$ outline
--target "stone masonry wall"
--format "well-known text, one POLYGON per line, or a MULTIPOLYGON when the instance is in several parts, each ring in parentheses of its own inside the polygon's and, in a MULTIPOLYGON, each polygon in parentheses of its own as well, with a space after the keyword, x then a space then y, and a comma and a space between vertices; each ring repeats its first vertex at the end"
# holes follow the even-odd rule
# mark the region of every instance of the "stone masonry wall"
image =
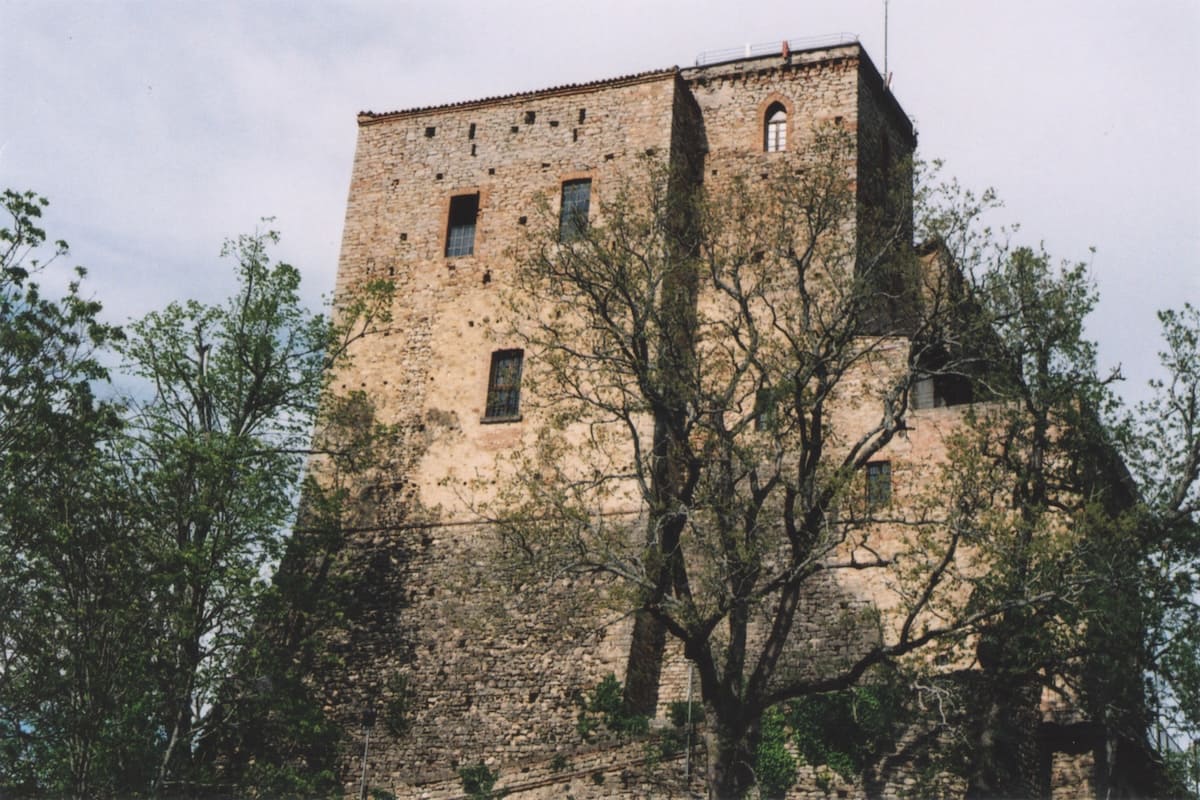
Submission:
MULTIPOLYGON (((668 151, 677 74, 671 70, 606 83, 416 112, 361 118, 337 289, 343 295, 368 278, 388 278, 397 288, 391 330, 358 346, 352 365, 335 377, 334 389, 366 391, 376 403, 381 421, 399 423, 404 431, 401 462, 415 465, 396 479, 397 490, 381 498, 387 523, 350 546, 375 555, 359 562, 373 566, 347 641, 334 643, 344 664, 323 675, 330 710, 357 736, 357 717, 365 703, 382 710, 368 753, 369 782, 406 796, 428 782, 455 782, 457 767, 481 761, 507 769, 530 760, 544 762, 582 746, 575 729, 576 699, 611 672, 623 679, 630 626, 593 609, 576 609, 574 587, 532 599, 500 591, 491 568, 493 539, 463 507, 462 488, 536 431, 535 417, 499 424, 482 424, 491 352, 509 346, 500 297, 511 277, 509 254, 535 225, 553 222, 563 180, 591 177, 595 194, 648 150, 668 151), (474 254, 450 259, 444 255, 448 208, 452 195, 480 193, 474 254), (404 732, 393 734, 386 710, 405 707, 404 732)), ((354 790, 361 750, 353 745, 346 754, 347 792, 354 790)))

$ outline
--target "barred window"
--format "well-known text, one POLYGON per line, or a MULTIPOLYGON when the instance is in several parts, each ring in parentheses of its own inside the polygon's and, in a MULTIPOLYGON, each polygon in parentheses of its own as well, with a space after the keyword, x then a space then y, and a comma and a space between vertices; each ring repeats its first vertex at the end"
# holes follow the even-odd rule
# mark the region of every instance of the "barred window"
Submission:
POLYGON ((449 216, 445 252, 446 257, 473 255, 476 224, 479 207, 479 193, 473 194, 453 196, 450 200, 449 216))
POLYGON ((494 351, 492 355, 484 419, 489 420, 512 419, 518 417, 520 385, 523 357, 523 349, 494 351))
POLYGON ((766 152, 781 152, 786 150, 787 140, 787 112, 782 103, 773 103, 767 110, 765 118, 764 148, 766 152))
POLYGON ((890 501, 892 488, 891 477, 891 466, 889 461, 879 461, 866 464, 866 499, 868 508, 874 509, 887 505, 890 501))
POLYGON ((582 179, 564 182, 562 186, 562 198, 560 216, 560 241, 569 241, 579 238, 587 228, 590 202, 591 179, 582 179))

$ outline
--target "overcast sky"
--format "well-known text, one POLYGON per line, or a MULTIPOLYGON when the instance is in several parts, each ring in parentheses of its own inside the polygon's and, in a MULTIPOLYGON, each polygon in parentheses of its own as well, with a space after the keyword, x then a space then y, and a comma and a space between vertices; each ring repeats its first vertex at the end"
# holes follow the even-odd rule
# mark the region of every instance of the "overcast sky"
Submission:
MULTIPOLYGON (((857 36, 881 70, 884 64, 884 0, 606 0, 598 3, 528 0, 413 2, 160 2, 0 0, 0 187, 36 190, 52 200, 45 227, 52 238, 66 238, 112 320, 125 321, 177 298, 218 300, 233 288, 232 271, 216 257, 223 238, 254 229, 260 216, 274 216, 284 239, 278 253, 301 269, 313 301, 333 287, 359 110, 385 111, 478 98, 692 63, 701 51, 840 33, 857 36)), ((887 62, 896 96, 917 125, 921 156, 946 159, 948 171, 972 187, 994 186, 1006 202, 1005 219, 1022 223, 1022 237, 1067 260, 1090 259, 1102 300, 1090 327, 1106 367, 1122 363, 1132 391, 1149 377, 1157 346, 1156 308, 1200 301, 1200 88, 1195 74, 1200 43, 1200 1, 1185 0, 890 0, 887 62)))

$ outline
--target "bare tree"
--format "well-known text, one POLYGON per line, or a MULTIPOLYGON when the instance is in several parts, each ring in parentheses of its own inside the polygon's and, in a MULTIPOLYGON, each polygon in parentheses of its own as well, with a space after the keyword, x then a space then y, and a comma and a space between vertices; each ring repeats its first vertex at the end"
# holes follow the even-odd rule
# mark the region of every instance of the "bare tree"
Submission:
MULTIPOLYGON (((497 524, 525 579, 595 572, 615 577, 619 597, 640 615, 638 631, 657 629, 677 638, 697 670, 708 717, 709 786, 714 797, 740 796, 751 785, 760 718, 769 707, 791 698, 850 687, 872 668, 1001 613, 1003 603, 943 613, 964 530, 946 510, 891 502, 882 453, 905 430, 911 392, 919 383, 969 399, 966 376, 977 364, 965 356, 961 324, 969 317, 968 298, 943 249, 933 248, 923 257, 912 248, 911 195, 906 189, 868 209, 853 185, 853 151, 844 137, 820 132, 804 166, 694 190, 678 179, 682 165, 647 164, 646 174, 607 189, 598 217, 560 242, 557 225, 520 255, 512 315, 529 355, 528 390, 542 421, 536 445, 517 456, 510 483, 480 510, 497 524), (838 660, 811 651, 795 636, 804 599, 847 573, 868 574, 890 597, 858 648, 838 660), (922 570, 897 570, 898 554, 920 547, 922 570), (923 532, 934 525, 939 533, 934 550, 923 532)), ((638 676, 629 674, 627 691, 635 700, 638 676)))

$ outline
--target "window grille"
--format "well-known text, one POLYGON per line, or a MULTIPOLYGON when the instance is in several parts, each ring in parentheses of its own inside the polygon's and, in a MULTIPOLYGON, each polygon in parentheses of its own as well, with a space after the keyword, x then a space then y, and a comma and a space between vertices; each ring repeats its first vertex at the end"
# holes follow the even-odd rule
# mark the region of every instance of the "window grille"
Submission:
POLYGON ((474 243, 479 204, 479 194, 451 196, 445 254, 448 257, 473 255, 474 243))
POLYGON ((891 466, 889 461, 879 461, 866 464, 866 498, 868 507, 873 509, 887 505, 890 501, 892 488, 891 479, 891 466))
POLYGON ((519 412, 519 399, 523 354, 521 349, 495 351, 492 355, 485 413, 485 419, 504 419, 517 417, 519 412))
POLYGON ((775 103, 768 108, 766 116, 765 137, 765 151, 770 152, 781 152, 786 150, 787 140, 787 112, 782 104, 775 103))
POLYGON ((562 198, 560 216, 560 240, 565 242, 580 238, 587 227, 590 202, 591 179, 583 179, 564 182, 562 188, 562 198))

